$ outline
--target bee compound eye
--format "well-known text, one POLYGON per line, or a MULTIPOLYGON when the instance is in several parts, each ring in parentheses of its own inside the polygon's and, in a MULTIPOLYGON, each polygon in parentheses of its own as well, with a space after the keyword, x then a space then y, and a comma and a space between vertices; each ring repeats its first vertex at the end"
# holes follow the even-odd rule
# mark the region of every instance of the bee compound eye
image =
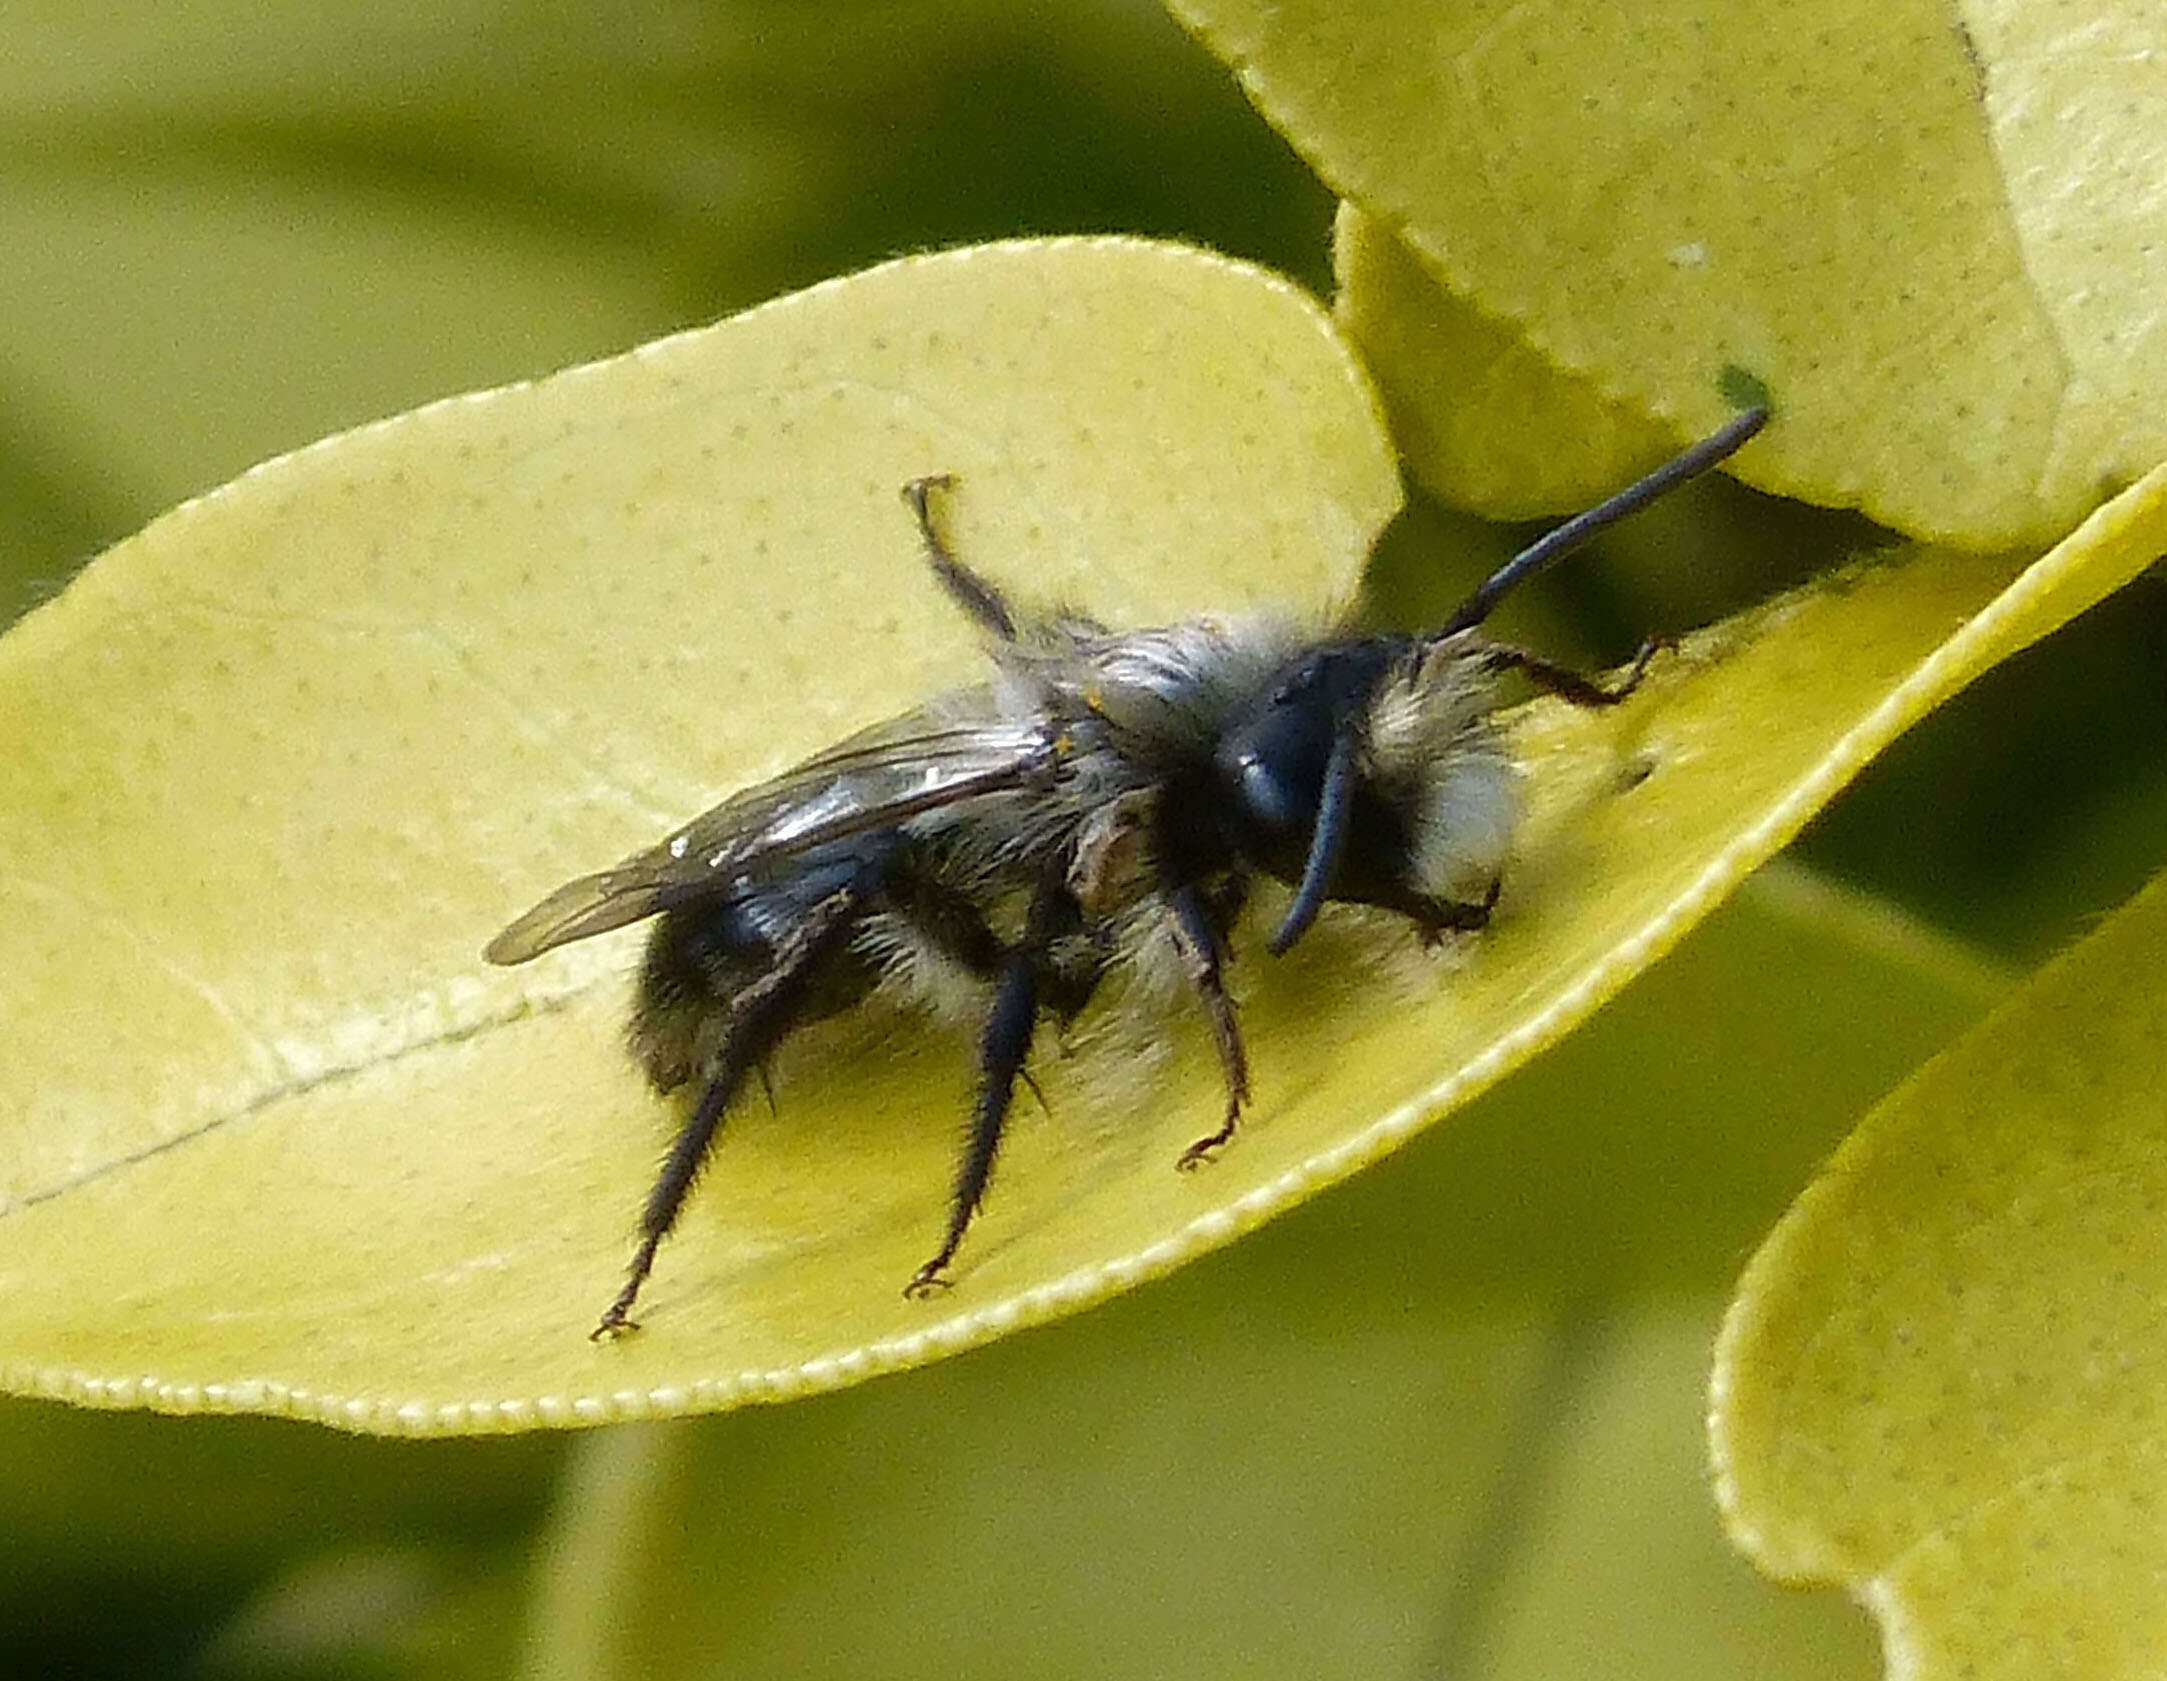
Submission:
POLYGON ((1334 735, 1334 715, 1305 694, 1290 704, 1268 703, 1224 737, 1217 755, 1222 780, 1246 816, 1268 834, 1305 833, 1314 821, 1334 735))
POLYGON ((1263 833, 1277 835, 1304 828, 1314 813, 1315 799, 1313 791, 1306 799, 1296 786, 1260 752, 1252 749, 1233 756, 1234 792, 1245 817, 1263 833))

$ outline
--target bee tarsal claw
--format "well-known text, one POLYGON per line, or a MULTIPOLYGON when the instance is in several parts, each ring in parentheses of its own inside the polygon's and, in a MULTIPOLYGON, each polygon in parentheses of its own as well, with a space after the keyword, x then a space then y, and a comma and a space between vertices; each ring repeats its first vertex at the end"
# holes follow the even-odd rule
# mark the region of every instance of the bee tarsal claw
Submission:
POLYGON ((1213 1134, 1197 1140, 1188 1146, 1177 1160, 1177 1170, 1185 1173, 1193 1172, 1216 1161, 1219 1153, 1231 1140, 1236 1130, 1232 1122, 1213 1134))

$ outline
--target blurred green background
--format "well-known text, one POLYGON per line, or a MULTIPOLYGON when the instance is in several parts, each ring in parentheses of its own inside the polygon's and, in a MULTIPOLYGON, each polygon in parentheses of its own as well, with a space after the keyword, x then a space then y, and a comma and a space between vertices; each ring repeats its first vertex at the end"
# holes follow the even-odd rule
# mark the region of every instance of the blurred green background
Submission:
MULTIPOLYGON (((1230 76, 1145 0, 803 5, 802 0, 269 6, 217 0, 111 7, 15 0, 0 27, 0 623, 52 596, 97 549, 262 458, 422 401, 590 359, 893 254, 1010 234, 1118 230, 1193 239, 1327 288, 1331 197, 1243 101, 1230 76)), ((851 1433, 976 1418, 915 1472, 932 1482, 986 1456, 1017 1386, 1052 1455, 1110 1422, 1076 1421, 1073 1370, 1246 1373, 1300 1416, 1282 1427, 1288 1454, 1348 1486, 1446 1448, 1402 1438, 1423 1409, 1357 1408, 1364 1435, 1316 1458, 1352 1391, 1492 1352, 1539 1420, 1566 1417, 1644 1355, 1665 1373, 1664 1486, 1695 1503, 1692 1372, 1730 1271, 1858 1109, 1986 1001, 1993 975, 1878 913, 1778 896, 1700 938, 1650 983, 1674 1014, 1630 999, 1574 1085, 1549 1062, 1396 1162, 1140 1301, 860 1394, 693 1428, 710 1502, 771 1452, 829 1465, 851 1433), (1647 1069, 1677 1062, 1678 1008, 1709 1034, 1743 1030, 1707 1000, 1775 968, 1796 1032, 1682 1097, 1654 1090, 1647 1069), (1720 1211, 1687 1219, 1676 1265, 1585 1237, 1604 1220, 1677 1222, 1678 1195, 1720 1211), (1650 1116, 1674 1129, 1627 1203, 1520 1189, 1555 1170, 1612 1195, 1647 1163, 1650 1116), (1662 1324, 1655 1342, 1604 1343, 1586 1302, 1620 1296, 1662 1324), (1743 1094, 1827 1081, 1831 1056, 1849 1070, 1807 1115, 1753 1110, 1743 1094), (1167 1359, 1210 1324, 1220 1367, 1167 1359), (1345 1291, 1362 1326, 1445 1325, 1434 1335, 1350 1335, 1345 1291)), ((532 1568, 544 1524, 564 1541, 542 1602, 558 1622, 638 1614, 620 1644, 671 1673, 711 1672, 698 1612, 567 1584, 562 1562, 631 1529, 610 1466, 653 1467, 653 1447, 568 1449, 557 1439, 404 1447, 269 1423, 104 1417, 11 1403, 0 1407, 0 1668, 31 1675, 483 1675, 578 1642, 535 1633, 532 1568)), ((1815 826, 1802 856, 2017 969, 2060 946, 2154 872, 2167 814, 2167 592, 2156 573, 1929 720, 1815 826)), ((1414 1521, 1365 1543, 1430 1614, 1369 1648, 1174 1617, 1166 1641, 1099 1668, 1068 1661, 1157 1578, 1114 1567, 1149 1553, 1104 1513, 1106 1478, 1077 1478, 1044 1528, 1062 1547, 1017 1577, 1099 1585, 1062 1611, 1057 1673, 1587 1673, 1688 1673, 1678 1650, 1519 1647, 1468 1557, 1555 1544, 1543 1581, 1571 1584, 1585 1527, 1543 1538, 1521 1434, 1499 1423, 1474 1489, 1429 1491, 1499 1518, 1489 1529, 1440 1510, 1433 1550, 1414 1521), (1184 1625, 1213 1644, 1177 1663, 1184 1625)), ((1651 628, 1683 629, 1878 536, 1855 519, 1780 506, 1726 483, 1677 498, 1514 611, 1560 656, 1619 656, 1651 628)), ((1102 1402, 1144 1431, 1133 1450, 1099 1441, 1131 1503, 1165 1492, 1159 1526, 1188 1533, 1206 1486, 1257 1496, 1208 1508, 1227 1534, 1266 1525, 1298 1559, 1316 1489, 1216 1447, 1256 1425, 1255 1398, 1211 1425, 1121 1389, 1102 1402)), ((847 1491, 825 1491, 822 1546, 859 1561, 840 1575, 790 1550, 744 1566, 809 1618, 890 1572, 889 1628, 960 1518, 852 1533, 847 1491)), ((1372 604, 1390 616, 1432 614, 1520 535, 1418 507, 1388 541, 1372 604)), ((1795 1639, 1841 1674, 1871 1672, 1864 1627, 1840 1606, 1795 1639)), ((767 1631, 729 1645, 744 1663, 850 1674, 843 1656, 767 1631)), ((1032 1626, 995 1573, 954 1589, 982 1631, 1032 1626)), ((1728 1609, 1702 1607, 1726 1629, 1693 1650, 1741 1673, 1767 1656, 1728 1609)), ((1020 1565, 1034 1537, 1029 1523, 986 1532, 988 1556, 1020 1565)), ((1431 1405, 1480 1411, 1479 1385, 1446 1369, 1431 1405)), ((999 1672, 952 1647, 894 1672, 999 1672)), ((1180 1590, 1227 1610, 1200 1545, 1180 1590)), ((746 1500, 747 1524, 787 1524, 789 1489, 746 1500)), ((686 1594, 712 1608, 721 1587, 685 1574, 686 1594)))

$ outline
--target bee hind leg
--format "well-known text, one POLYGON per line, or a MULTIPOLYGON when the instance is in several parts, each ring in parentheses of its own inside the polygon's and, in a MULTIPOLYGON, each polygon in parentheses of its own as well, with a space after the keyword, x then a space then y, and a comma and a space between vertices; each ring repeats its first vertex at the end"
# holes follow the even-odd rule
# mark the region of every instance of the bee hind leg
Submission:
POLYGON ((745 1063, 731 1060, 727 1049, 724 1062, 706 1085, 693 1112, 674 1141, 644 1208, 641 1239, 628 1272, 627 1280, 590 1335, 590 1340, 603 1341, 639 1327, 629 1314, 651 1269, 659 1246, 671 1227, 712 1143, 723 1114, 742 1079, 745 1063))
POLYGON ((869 899, 869 887, 850 884, 822 898, 780 944, 773 964, 731 998, 722 1043, 711 1062, 700 1098, 670 1147, 643 1209, 641 1237, 624 1284, 589 1337, 599 1342, 638 1328, 630 1312, 652 1268, 659 1245, 671 1230, 712 1146, 726 1110, 750 1071, 758 1070, 765 1081, 764 1062, 796 1024, 811 988, 828 960, 845 950, 869 899))

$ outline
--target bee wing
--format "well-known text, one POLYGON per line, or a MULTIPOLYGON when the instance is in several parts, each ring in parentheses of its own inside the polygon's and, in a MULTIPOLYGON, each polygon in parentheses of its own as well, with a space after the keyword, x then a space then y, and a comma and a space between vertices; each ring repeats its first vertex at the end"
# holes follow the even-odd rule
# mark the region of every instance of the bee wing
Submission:
POLYGON ((915 712, 864 732, 767 782, 743 791, 611 868, 567 883, 504 929, 484 949, 488 962, 519 964, 555 947, 629 924, 709 892, 716 884, 824 844, 879 829, 986 794, 1015 789, 1051 775, 1057 761, 1056 732, 1047 722, 990 718, 943 722, 915 712))

